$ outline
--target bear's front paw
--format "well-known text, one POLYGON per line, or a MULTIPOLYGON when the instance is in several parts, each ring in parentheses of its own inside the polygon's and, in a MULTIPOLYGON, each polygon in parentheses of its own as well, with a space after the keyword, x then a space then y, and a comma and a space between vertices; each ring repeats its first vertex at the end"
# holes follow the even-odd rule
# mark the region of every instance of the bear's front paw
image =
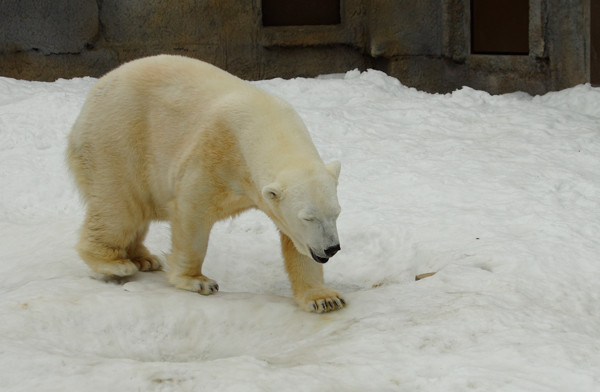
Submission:
POLYGON ((205 295, 209 295, 215 293, 219 290, 218 284, 213 280, 206 277, 202 275, 192 276, 172 275, 169 279, 177 288, 200 293, 200 294, 205 295))
POLYGON ((326 287, 321 288, 316 288, 307 290, 300 295, 296 296, 296 300, 300 307, 307 311, 319 313, 323 313, 341 309, 346 305, 345 300, 336 292, 326 287))

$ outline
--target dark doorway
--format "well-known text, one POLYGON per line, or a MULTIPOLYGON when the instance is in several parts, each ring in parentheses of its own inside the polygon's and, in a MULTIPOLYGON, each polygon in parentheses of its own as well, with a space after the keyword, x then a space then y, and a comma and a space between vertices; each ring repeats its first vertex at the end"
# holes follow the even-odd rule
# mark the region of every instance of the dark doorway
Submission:
POLYGON ((590 39, 591 43, 590 62, 590 83, 595 86, 600 86, 600 1, 591 0, 590 21, 590 39))
POLYGON ((471 0, 471 53, 476 54, 523 55, 529 54, 529 0, 471 0))
POLYGON ((340 0, 262 0, 262 16, 263 26, 291 26, 314 25, 335 25, 341 23, 340 8, 340 0))

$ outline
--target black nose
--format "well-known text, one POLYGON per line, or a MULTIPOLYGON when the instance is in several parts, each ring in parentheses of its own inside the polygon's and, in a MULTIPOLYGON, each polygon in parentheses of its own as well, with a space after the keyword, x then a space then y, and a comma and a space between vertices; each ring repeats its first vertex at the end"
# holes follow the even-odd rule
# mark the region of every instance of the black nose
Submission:
POLYGON ((325 255, 328 257, 332 257, 341 249, 339 244, 337 244, 326 249, 325 251, 325 255))

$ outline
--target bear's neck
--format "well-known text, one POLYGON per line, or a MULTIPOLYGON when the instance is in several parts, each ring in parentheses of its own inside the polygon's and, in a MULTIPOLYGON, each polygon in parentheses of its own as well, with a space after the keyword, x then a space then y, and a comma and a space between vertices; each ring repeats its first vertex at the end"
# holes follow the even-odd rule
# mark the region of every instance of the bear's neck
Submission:
POLYGON ((240 143, 244 146, 241 151, 253 182, 259 190, 268 185, 276 181, 279 174, 291 170, 297 170, 301 168, 307 169, 323 165, 322 161, 312 143, 301 148, 298 142, 289 141, 281 143, 273 143, 269 141, 260 142, 259 140, 253 139, 254 143, 250 145, 246 143, 240 143))
POLYGON ((320 157, 301 118, 286 104, 281 104, 279 100, 269 101, 270 109, 274 116, 268 118, 257 116, 253 114, 237 117, 240 121, 232 127, 238 140, 238 145, 252 180, 259 191, 265 186, 277 180, 278 174, 290 169, 324 167, 324 163, 320 157))

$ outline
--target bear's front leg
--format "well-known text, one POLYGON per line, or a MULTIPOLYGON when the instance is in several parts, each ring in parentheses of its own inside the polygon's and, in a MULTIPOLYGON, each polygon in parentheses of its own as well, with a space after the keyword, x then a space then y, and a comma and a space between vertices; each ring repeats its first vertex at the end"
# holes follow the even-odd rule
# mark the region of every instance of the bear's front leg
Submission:
POLYGON ((206 253, 211 226, 202 221, 202 219, 191 219, 187 217, 197 216, 194 214, 177 214, 172 220, 172 252, 168 257, 168 261, 170 268, 168 272, 168 279, 177 288, 195 292, 205 295, 209 295, 218 291, 219 287, 215 281, 207 277, 202 274, 202 266, 206 253))
POLYGON ((323 266, 310 258, 299 253, 290 238, 280 232, 282 249, 286 268, 291 284, 295 299, 299 306, 305 310, 320 313, 336 310, 343 308, 346 304, 343 298, 335 291, 329 288, 324 284, 323 271, 323 266))

